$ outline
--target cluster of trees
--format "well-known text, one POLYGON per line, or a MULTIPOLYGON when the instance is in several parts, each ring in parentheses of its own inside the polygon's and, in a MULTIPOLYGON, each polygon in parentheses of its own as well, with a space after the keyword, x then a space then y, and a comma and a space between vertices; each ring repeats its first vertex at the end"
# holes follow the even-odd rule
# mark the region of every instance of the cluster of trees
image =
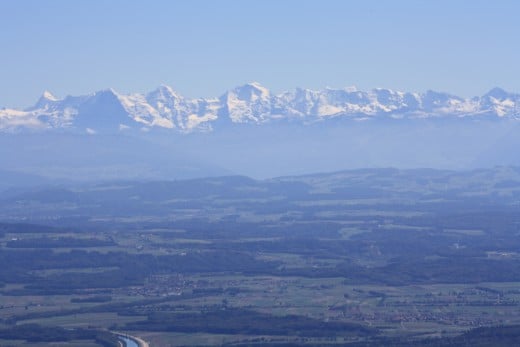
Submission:
POLYGON ((368 341, 348 344, 345 346, 352 347, 377 347, 381 346, 392 347, 504 347, 517 346, 520 339, 520 325, 512 325, 510 326, 499 326, 475 328, 455 337, 453 337, 418 339, 402 337, 398 338, 384 337, 379 337, 373 338, 368 341))
POLYGON ((113 241, 94 238, 83 238, 61 237, 55 238, 42 237, 38 238, 19 239, 6 242, 6 247, 11 248, 77 248, 100 247, 113 246, 117 244, 113 241))
MULTIPOLYGON (((396 337, 370 336, 357 342, 335 343, 329 346, 356 347, 379 347, 383 346, 388 347, 506 347, 517 346, 520 339, 520 326, 515 325, 511 326, 501 326, 476 328, 455 337, 431 338, 422 339, 415 337, 396 337)), ((302 346, 302 342, 279 342, 273 343, 272 339, 264 338, 255 338, 243 343, 234 343, 233 346, 250 346, 253 342, 255 346, 274 346, 293 347, 302 346)), ((321 342, 304 341, 304 345, 310 347, 320 347, 325 344, 321 342)))
POLYGON ((378 330, 357 324, 340 322, 326 322, 301 316, 292 315, 284 316, 276 316, 238 308, 222 308, 198 313, 185 313, 153 312, 148 314, 147 320, 133 323, 128 323, 124 329, 151 331, 171 331, 192 333, 203 332, 222 334, 271 335, 317 337, 342 336, 368 336, 378 334, 378 330))
POLYGON ((84 250, 74 250, 67 252, 54 252, 50 250, 29 250, 25 249, 9 250, 0 250, 0 263, 10 265, 0 268, 0 283, 25 283, 24 288, 9 291, 9 295, 27 295, 34 294, 43 295, 75 293, 79 290, 91 288, 116 288, 143 284, 146 278, 152 274, 166 272, 202 273, 219 272, 235 272, 248 274, 269 273, 278 266, 278 262, 256 260, 254 256, 245 252, 237 252, 229 250, 209 250, 201 252, 191 252, 185 256, 175 255, 156 256, 151 254, 134 254, 122 252, 88 252, 84 250), (41 275, 35 274, 33 270, 44 270, 47 269, 62 269, 63 272, 41 275), (77 272, 76 268, 110 268, 103 271, 89 272, 77 272))
POLYGON ((112 296, 104 296, 98 295, 100 296, 95 296, 84 298, 73 298, 69 301, 72 303, 103 303, 112 301, 112 296))
POLYGON ((118 341, 116 336, 106 331, 90 329, 84 329, 80 328, 76 329, 67 329, 59 327, 51 327, 34 324, 26 324, 22 325, 15 325, 11 327, 3 329, 0 329, 0 339, 15 340, 24 340, 31 343, 44 342, 63 342, 75 340, 85 340, 94 341, 104 347, 115 347, 119 346, 118 341))

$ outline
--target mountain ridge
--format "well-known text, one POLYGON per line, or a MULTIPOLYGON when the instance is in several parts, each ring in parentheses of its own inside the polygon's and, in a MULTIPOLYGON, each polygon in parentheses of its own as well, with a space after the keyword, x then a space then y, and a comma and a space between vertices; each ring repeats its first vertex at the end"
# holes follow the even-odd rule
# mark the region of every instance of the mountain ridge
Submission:
POLYGON ((429 90, 423 93, 396 91, 389 89, 379 88, 363 91, 350 87, 339 89, 328 88, 317 90, 300 88, 275 94, 255 81, 229 90, 217 98, 185 98, 167 85, 162 85, 148 93, 121 94, 111 88, 80 96, 67 96, 61 99, 46 90, 33 106, 22 110, 0 108, 0 131, 4 132, 54 130, 58 129, 73 130, 93 134, 99 132, 110 132, 114 133, 131 130, 148 131, 161 128, 184 133, 212 131, 214 125, 224 121, 233 124, 262 124, 280 121, 291 121, 309 124, 325 121, 333 118, 360 121, 375 119, 461 119, 520 119, 520 94, 508 92, 498 87, 479 97, 463 98, 451 94, 429 90))

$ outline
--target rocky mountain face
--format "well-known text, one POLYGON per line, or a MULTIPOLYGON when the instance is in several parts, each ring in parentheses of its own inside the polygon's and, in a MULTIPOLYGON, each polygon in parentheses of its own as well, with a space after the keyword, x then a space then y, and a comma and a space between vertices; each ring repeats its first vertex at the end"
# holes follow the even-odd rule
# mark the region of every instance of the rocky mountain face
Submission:
POLYGON ((219 98, 191 99, 183 97, 167 86, 162 86, 147 94, 134 94, 124 95, 110 89, 83 96, 68 96, 62 99, 56 97, 49 92, 44 92, 35 105, 24 110, 0 109, 0 131, 11 132, 30 130, 60 130, 87 133, 114 133, 137 130, 167 129, 183 133, 212 131, 218 123, 261 125, 281 121, 308 124, 336 119, 358 121, 388 119, 397 121, 401 119, 457 119, 461 118, 476 119, 520 119, 520 94, 510 93, 496 87, 483 96, 466 99, 451 94, 429 91, 422 93, 403 92, 380 88, 362 92, 354 88, 314 90, 297 88, 296 90, 273 94, 266 88, 257 83, 253 82, 228 91, 219 98))

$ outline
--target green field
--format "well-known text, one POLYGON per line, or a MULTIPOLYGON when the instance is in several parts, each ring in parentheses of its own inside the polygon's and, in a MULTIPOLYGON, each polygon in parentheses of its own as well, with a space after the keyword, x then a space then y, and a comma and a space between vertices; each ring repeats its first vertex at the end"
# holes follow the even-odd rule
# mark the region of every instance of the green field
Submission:
MULTIPOLYGON (((427 345, 431 341, 448 346, 479 337, 483 342, 495 334, 478 328, 500 329, 520 325, 520 216, 519 212, 520 186, 499 184, 505 176, 498 169, 486 175, 466 173, 465 180, 458 173, 424 171, 419 178, 407 171, 360 171, 262 181, 226 178, 217 186, 206 182, 172 183, 155 195, 145 195, 150 186, 128 183, 113 197, 108 189, 77 190, 79 204, 72 215, 66 201, 47 203, 41 195, 31 224, 12 221, 33 198, 30 194, 2 207, 1 214, 11 222, 0 223, 0 262, 7 265, 0 269, 0 346, 103 345, 88 337, 108 330, 121 331, 144 338, 154 346, 248 344, 339 345, 427 345), (29 341, 7 337, 20 336, 27 327, 51 332, 56 341, 29 341), (53 223, 44 223, 45 212, 57 217, 53 223), (125 188, 130 196, 143 195, 141 199, 125 200, 125 188), (70 333, 85 333, 83 341, 70 333), (103 203, 118 200, 118 206, 103 203)), ((501 336, 517 336, 513 327, 501 336)))

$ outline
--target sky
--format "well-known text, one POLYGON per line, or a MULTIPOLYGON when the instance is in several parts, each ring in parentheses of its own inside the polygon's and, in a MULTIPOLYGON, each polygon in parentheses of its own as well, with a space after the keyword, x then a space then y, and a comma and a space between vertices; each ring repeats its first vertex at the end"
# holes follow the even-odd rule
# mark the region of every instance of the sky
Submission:
POLYGON ((0 107, 26 107, 34 104, 43 91, 48 90, 59 97, 84 94, 111 87, 120 92, 147 92, 162 84, 171 85, 176 91, 188 97, 215 97, 236 86, 255 80, 275 92, 301 87, 315 89, 355 86, 363 90, 379 87, 422 92, 431 89, 468 97, 483 94, 495 86, 520 93, 520 46, 518 38, 520 31, 520 1, 366 0, 362 1, 304 0, 192 0, 188 1, 128 0, 31 0, 2 0, 0 4, 0 107))

